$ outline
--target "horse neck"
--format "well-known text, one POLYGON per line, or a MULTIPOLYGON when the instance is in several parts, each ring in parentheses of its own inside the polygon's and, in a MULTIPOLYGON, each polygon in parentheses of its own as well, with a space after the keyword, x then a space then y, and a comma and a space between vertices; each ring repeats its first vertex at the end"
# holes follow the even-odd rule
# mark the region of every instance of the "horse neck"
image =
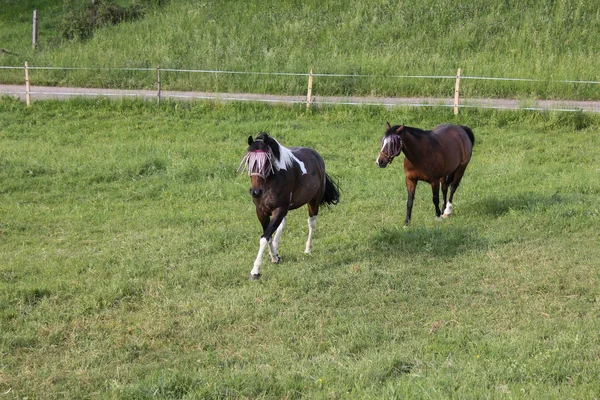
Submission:
POLYGON ((406 128, 401 131, 400 136, 402 140, 402 150, 410 162, 414 164, 418 164, 420 160, 424 159, 426 155, 426 149, 422 149, 419 143, 422 139, 413 132, 406 128))

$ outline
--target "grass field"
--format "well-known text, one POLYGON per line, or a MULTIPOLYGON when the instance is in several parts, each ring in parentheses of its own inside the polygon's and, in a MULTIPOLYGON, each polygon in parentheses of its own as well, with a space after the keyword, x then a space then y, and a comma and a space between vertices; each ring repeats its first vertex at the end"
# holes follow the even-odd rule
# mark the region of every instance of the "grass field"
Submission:
POLYGON ((319 108, 314 110, 246 104, 174 103, 111 102, 107 101, 37 102, 29 109, 17 101, 1 99, 0 112, 0 398, 340 398, 595 398, 600 392, 600 278, 599 271, 600 118, 590 114, 466 111, 454 120, 445 109, 319 108), (291 213, 280 245, 281 265, 264 264, 261 282, 247 282, 261 232, 250 197, 248 177, 234 173, 245 151, 247 136, 265 129, 286 146, 302 145, 317 148, 342 187, 342 203, 320 212, 312 255, 303 254, 307 228, 305 208, 291 213), (473 159, 456 197, 453 218, 436 223, 429 188, 419 184, 410 228, 402 229, 406 197, 400 160, 381 171, 374 164, 385 122, 429 128, 444 121, 469 125, 477 136, 473 159))
MULTIPOLYGON (((365 75, 370 77, 318 77, 314 84, 314 95, 436 96, 453 97, 454 79, 401 79, 388 76, 454 76, 460 67, 464 76, 540 79, 536 82, 463 80, 460 93, 466 97, 501 97, 524 99, 600 99, 600 84, 555 83, 559 80, 600 81, 597 68, 600 51, 600 2, 593 0, 507 0, 502 2, 479 0, 458 4, 451 0, 392 1, 340 0, 292 2, 236 1, 137 0, 138 3, 165 4, 160 7, 151 7, 143 19, 98 29, 89 40, 69 41, 61 37, 61 28, 71 11, 91 2, 87 0, 3 0, 0 18, 0 47, 9 52, 0 52, 0 65, 23 67, 25 61, 34 66, 99 68, 91 70, 35 70, 30 77, 35 85, 135 88, 155 88, 156 72, 106 71, 101 68, 167 68, 258 72, 307 73, 312 68, 315 73, 365 75), (40 24, 38 49, 31 49, 31 21, 33 8, 38 8, 40 24)), ((306 94, 307 77, 162 72, 163 90, 199 90, 221 92, 281 93, 291 95, 306 94)), ((0 83, 23 83, 23 70, 0 70, 0 83)), ((132 0, 117 0, 120 5, 129 6, 132 0)))

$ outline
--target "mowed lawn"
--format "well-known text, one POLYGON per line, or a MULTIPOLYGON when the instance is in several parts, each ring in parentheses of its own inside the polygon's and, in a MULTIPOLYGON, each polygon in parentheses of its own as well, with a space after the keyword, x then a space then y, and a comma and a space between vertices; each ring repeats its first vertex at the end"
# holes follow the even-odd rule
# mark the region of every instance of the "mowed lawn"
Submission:
POLYGON ((306 112, 304 108, 245 104, 111 102, 103 100, 34 103, 32 107, 5 98, 0 100, 0 398, 378 398, 594 398, 600 393, 600 136, 600 117, 589 114, 479 111, 462 111, 458 119, 447 109, 322 108, 306 112), (284 145, 317 148, 341 186, 341 204, 320 211, 312 255, 303 254, 307 231, 306 208, 290 213, 280 246, 281 264, 264 263, 260 282, 246 280, 257 251, 261 231, 248 190, 249 177, 235 172, 246 149, 247 136, 266 130, 284 145), (436 222, 428 184, 418 184, 411 226, 402 228, 407 202, 401 159, 382 170, 374 165, 386 121, 429 129, 445 121, 471 126, 476 138, 473 158, 455 198, 452 218, 436 222))

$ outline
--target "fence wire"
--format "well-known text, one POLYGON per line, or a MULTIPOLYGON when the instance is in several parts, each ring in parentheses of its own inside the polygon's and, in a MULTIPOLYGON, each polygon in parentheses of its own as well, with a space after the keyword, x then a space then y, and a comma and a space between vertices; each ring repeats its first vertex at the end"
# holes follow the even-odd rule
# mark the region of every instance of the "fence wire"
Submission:
MULTIPOLYGON (((145 90, 134 91, 130 90, 106 89, 87 89, 84 93, 78 88, 68 88, 64 91, 9 90, 5 88, 0 94, 21 94, 51 96, 82 96, 133 97, 156 98, 194 99, 226 101, 251 101, 273 103, 286 103, 290 104, 310 102, 311 105, 338 105, 373 106, 438 107, 452 107, 457 105, 447 103, 448 99, 436 99, 432 102, 414 101, 402 101, 398 98, 391 102, 379 101, 368 98, 362 98, 356 101, 349 97, 314 97, 310 99, 300 99, 296 96, 279 96, 252 94, 240 95, 229 95, 225 93, 210 93, 180 92, 176 93, 165 91, 152 92, 145 90)), ((349 78, 390 79, 457 79, 457 75, 387 75, 365 74, 308 73, 254 71, 242 71, 199 69, 188 69, 137 67, 84 67, 30 66, 26 67, 12 66, 0 66, 0 69, 22 70, 27 68, 31 70, 95 71, 165 72, 182 73, 276 76, 334 78, 342 77, 349 78)), ((587 110, 576 107, 572 108, 566 107, 553 108, 539 107, 523 107, 512 105, 500 105, 478 104, 476 99, 461 99, 460 108, 504 109, 546 111, 587 111, 600 112, 600 104, 587 110)), ((515 82, 537 82, 571 84, 600 84, 600 81, 590 80, 562 80, 527 78, 473 76, 463 75, 460 80, 508 81, 515 82)), ((574 101, 564 101, 564 103, 574 103, 574 101)), ((506 103, 507 100, 497 99, 506 103)))

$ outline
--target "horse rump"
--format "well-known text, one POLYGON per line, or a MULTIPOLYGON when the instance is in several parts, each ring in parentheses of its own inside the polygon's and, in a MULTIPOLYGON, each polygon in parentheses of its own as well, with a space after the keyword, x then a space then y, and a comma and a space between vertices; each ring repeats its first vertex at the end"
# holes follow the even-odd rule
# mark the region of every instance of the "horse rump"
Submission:
POLYGON ((340 195, 339 190, 339 186, 329 175, 325 174, 326 181, 325 184, 325 189, 323 197, 320 203, 321 204, 334 205, 339 203, 340 195))

